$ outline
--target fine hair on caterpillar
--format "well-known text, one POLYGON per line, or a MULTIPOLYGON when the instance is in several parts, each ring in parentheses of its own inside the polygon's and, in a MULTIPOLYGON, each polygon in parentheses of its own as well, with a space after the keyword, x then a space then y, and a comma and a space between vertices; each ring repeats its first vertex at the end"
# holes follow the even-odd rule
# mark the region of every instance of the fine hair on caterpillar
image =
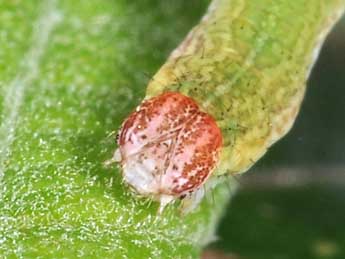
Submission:
POLYGON ((144 101, 124 122, 119 132, 118 149, 112 159, 120 164, 124 181, 133 188, 136 193, 146 197, 151 197, 161 203, 161 212, 166 204, 183 197, 183 208, 194 208, 206 191, 206 184, 211 186, 212 181, 220 175, 233 175, 245 172, 262 157, 271 146, 288 132, 294 123, 304 96, 306 81, 325 37, 343 12, 345 5, 341 0, 325 0, 322 5, 330 7, 319 9, 317 0, 307 5, 292 5, 287 1, 276 1, 258 8, 262 3, 256 0, 248 1, 240 1, 235 4, 228 0, 214 0, 211 4, 206 14, 168 58, 166 62, 149 81, 144 101), (302 19, 291 19, 291 12, 299 15, 302 19), (280 13, 276 10, 288 10, 280 13))
POLYGON ((213 118, 205 112, 201 111, 193 99, 176 92, 166 92, 158 96, 144 100, 124 122, 119 132, 118 144, 120 148, 114 153, 113 161, 117 161, 121 166, 125 183, 138 194, 151 197, 161 203, 160 212, 169 203, 177 199, 184 199, 183 203, 186 209, 193 207, 200 201, 204 194, 202 186, 210 176, 217 164, 222 143, 222 137, 221 132, 213 118))

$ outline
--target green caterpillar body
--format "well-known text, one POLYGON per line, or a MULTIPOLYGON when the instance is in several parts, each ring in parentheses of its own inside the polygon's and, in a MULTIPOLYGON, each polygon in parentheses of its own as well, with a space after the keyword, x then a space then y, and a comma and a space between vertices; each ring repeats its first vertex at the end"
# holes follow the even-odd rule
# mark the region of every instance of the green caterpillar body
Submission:
POLYGON ((222 131, 223 143, 219 165, 214 173, 218 175, 240 173, 245 171, 257 161, 273 143, 286 134, 291 127, 297 115, 304 95, 306 83, 311 69, 318 55, 321 46, 327 34, 344 11, 345 4, 344 0, 237 0, 214 0, 210 6, 208 11, 199 24, 193 29, 182 43, 170 56, 148 85, 146 99, 168 91, 179 92, 194 99, 202 109, 213 117, 222 131))

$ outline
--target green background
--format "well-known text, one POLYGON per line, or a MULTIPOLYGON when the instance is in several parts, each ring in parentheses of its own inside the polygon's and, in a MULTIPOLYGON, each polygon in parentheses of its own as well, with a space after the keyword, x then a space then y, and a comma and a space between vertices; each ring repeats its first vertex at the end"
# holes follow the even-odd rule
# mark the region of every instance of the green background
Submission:
MULTIPOLYGON (((12 235, 6 237, 12 240, 11 248, 19 254, 22 248, 15 243, 18 234, 10 227, 17 222, 5 221, 20 215, 28 216, 28 226, 32 218, 39 220, 36 226, 53 219, 45 217, 46 207, 49 203, 52 218, 63 219, 64 214, 79 218, 88 225, 86 231, 95 231, 90 215, 97 215, 99 208, 112 207, 112 195, 117 195, 123 204, 129 205, 133 199, 124 194, 118 179, 113 183, 110 176, 102 168, 100 162, 110 157, 115 143, 105 135, 117 129, 124 118, 142 99, 148 81, 205 11, 209 1, 185 0, 166 1, 152 0, 133 1, 117 0, 70 1, 62 0, 56 3, 64 10, 60 15, 62 20, 48 46, 47 54, 42 57, 40 76, 31 82, 18 113, 18 127, 9 158, 3 162, 8 169, 4 178, 14 190, 0 189, 0 196, 5 200, 0 200, 2 227, 12 235), (70 215, 87 205, 75 200, 77 196, 69 195, 67 186, 89 200, 91 206, 93 197, 101 196, 103 203, 90 210, 88 214, 70 215), (65 172, 73 174, 73 178, 65 177, 65 172), (64 198, 59 201, 56 194, 63 194, 64 198), (55 190, 55 186, 61 186, 62 190, 55 190), (103 188, 109 196, 103 196, 103 188), (70 203, 78 206, 70 208, 70 203)), ((345 171, 345 117, 345 24, 344 20, 330 35, 310 78, 307 95, 294 128, 284 139, 272 147, 266 156, 239 181, 241 186, 219 227, 218 239, 211 247, 233 253, 243 258, 282 259, 335 258, 345 258, 345 227, 343 223, 345 214, 345 189, 343 184, 345 171)), ((41 9, 42 1, 14 1, 0 0, 0 60, 0 123, 4 122, 12 107, 11 98, 6 99, 7 87, 16 76, 30 78, 23 56, 30 47, 33 25, 41 9)), ((26 235, 25 245, 34 247, 38 240, 46 237, 31 235, 45 233, 39 229, 23 228, 20 234, 26 235)), ((64 236, 66 229, 54 229, 56 238, 87 236, 91 238, 93 233, 71 232, 64 236)), ((95 257, 99 241, 87 245, 88 252, 95 257)), ((122 231, 129 241, 138 239, 134 233, 122 231)), ((104 236, 104 245, 117 240, 112 235, 104 236)), ((5 141, 9 130, 0 128, 0 138, 5 141)), ((182 254, 187 255, 191 248, 187 245, 182 248, 182 254)), ((135 249, 139 244, 132 244, 132 257, 138 256, 135 249)), ((42 252, 38 246, 32 253, 32 257, 42 252)), ((113 216, 110 212, 103 220, 110 222, 113 216)), ((139 204, 144 211, 136 220, 145 215, 145 205, 139 204)), ((50 245, 55 249, 54 243, 44 247, 49 254, 50 245)), ((15 97, 22 90, 16 87, 15 97)), ((141 250, 149 254, 149 248, 141 250)), ((0 236, 0 250, 3 240, 0 236)), ((100 221, 104 218, 94 218, 100 221)))

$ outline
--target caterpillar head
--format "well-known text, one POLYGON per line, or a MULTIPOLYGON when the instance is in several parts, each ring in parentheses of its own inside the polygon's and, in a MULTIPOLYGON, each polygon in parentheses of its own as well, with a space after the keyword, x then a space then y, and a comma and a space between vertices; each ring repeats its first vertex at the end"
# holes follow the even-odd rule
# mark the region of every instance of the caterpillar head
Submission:
POLYGON ((222 144, 222 137, 221 132, 213 118, 206 113, 201 111, 195 101, 191 98, 175 92, 167 92, 155 97, 144 101, 123 123, 118 136, 118 143, 119 147, 114 156, 121 165, 124 181, 139 194, 160 201, 162 210, 166 204, 176 199, 192 196, 205 182, 211 174, 217 163, 220 149, 222 144))

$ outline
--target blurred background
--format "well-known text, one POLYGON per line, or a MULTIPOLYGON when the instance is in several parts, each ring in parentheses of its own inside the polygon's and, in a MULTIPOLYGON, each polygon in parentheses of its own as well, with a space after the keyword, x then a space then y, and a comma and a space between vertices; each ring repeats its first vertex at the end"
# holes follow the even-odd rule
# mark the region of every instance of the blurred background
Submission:
MULTIPOLYGON (((274 145, 263 158, 252 169, 239 179, 240 187, 229 207, 218 229, 218 240, 211 244, 210 249, 227 253, 208 254, 207 258, 263 259, 345 259, 345 253, 345 18, 343 18, 329 35, 323 47, 319 58, 308 81, 307 92, 299 115, 294 126, 287 136, 274 145)), ((141 63, 138 68, 151 75, 158 69, 172 49, 181 41, 192 26, 196 24, 207 7, 209 1, 192 0, 188 1, 177 0, 173 1, 145 1, 141 4, 136 3, 134 8, 142 8, 143 12, 154 14, 150 19, 155 19, 155 23, 159 25, 144 31, 141 38, 147 46, 141 63), (148 47, 154 42, 154 48, 148 47)), ((143 95, 145 88, 141 88, 141 93, 137 96, 143 95)), ((142 80, 138 77, 138 81, 142 87, 142 80)))
POLYGON ((211 247, 234 253, 236 258, 265 259, 326 259, 345 259, 345 19, 344 17, 327 38, 308 83, 307 93, 300 113, 294 126, 287 136, 272 147, 263 159, 240 179, 240 189, 231 203, 223 220, 218 230, 219 239, 211 247))
MULTIPOLYGON (((307 93, 300 113, 294 126, 287 136, 274 145, 263 158, 252 169, 239 179, 240 187, 229 207, 218 229, 218 239, 208 249, 225 252, 233 258, 250 259, 345 259, 345 253, 345 43, 345 19, 343 18, 330 34, 322 50, 308 83, 307 93)), ((164 62, 166 58, 198 21, 208 6, 209 0, 177 0, 173 1, 144 0, 125 2, 125 10, 131 18, 129 23, 123 29, 124 39, 132 38, 128 46, 131 50, 122 63, 116 63, 116 69, 122 71, 123 77, 127 80, 124 86, 134 89, 137 100, 130 103, 134 107, 145 94, 145 84, 164 62)), ((207 258, 231 258, 221 253, 213 254, 208 252, 207 258)))

